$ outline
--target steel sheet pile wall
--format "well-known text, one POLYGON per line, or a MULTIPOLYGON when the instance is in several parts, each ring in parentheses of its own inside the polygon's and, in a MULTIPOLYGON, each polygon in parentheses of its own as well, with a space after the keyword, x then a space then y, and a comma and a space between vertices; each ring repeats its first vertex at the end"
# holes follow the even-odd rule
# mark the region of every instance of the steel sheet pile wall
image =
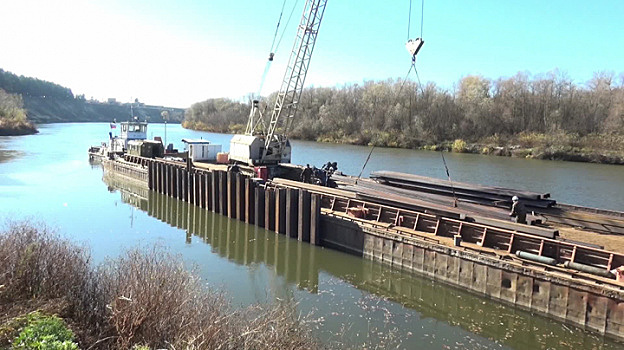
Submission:
POLYGON ((125 160, 146 169, 144 177, 149 189, 225 216, 251 224, 313 244, 318 244, 321 203, 319 194, 310 194, 304 189, 285 189, 262 185, 253 179, 238 172, 199 169, 194 167, 189 168, 178 162, 132 156, 127 156, 125 160))

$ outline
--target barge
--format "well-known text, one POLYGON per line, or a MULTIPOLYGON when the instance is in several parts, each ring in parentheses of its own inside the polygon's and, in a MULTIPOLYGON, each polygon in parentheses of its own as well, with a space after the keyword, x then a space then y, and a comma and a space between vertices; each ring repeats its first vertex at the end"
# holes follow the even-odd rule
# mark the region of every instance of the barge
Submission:
MULTIPOLYGON (((559 237, 567 230, 562 226, 548 226, 535 219, 535 225, 519 225, 507 221, 475 215, 461 205, 454 207, 413 199, 400 203, 400 198, 387 193, 375 199, 371 191, 358 192, 353 185, 354 179, 340 174, 333 176, 341 188, 337 189, 296 181, 301 171, 301 166, 282 164, 267 172, 274 175, 265 180, 258 177, 258 167, 221 164, 206 162, 179 161, 126 154, 115 159, 106 159, 102 162, 105 173, 118 175, 133 181, 150 190, 185 201, 198 207, 249 223, 312 244, 340 250, 439 280, 449 285, 617 339, 624 340, 624 284, 616 278, 616 273, 624 264, 624 254, 606 249, 596 244, 566 240, 559 237)), ((596 214, 609 216, 616 227, 623 222, 619 212, 601 212, 596 214)), ((372 189, 371 179, 361 180, 357 183, 372 189)), ((590 210, 563 206, 567 210, 586 211, 590 210)), ((550 204, 549 211, 557 207, 550 204)))

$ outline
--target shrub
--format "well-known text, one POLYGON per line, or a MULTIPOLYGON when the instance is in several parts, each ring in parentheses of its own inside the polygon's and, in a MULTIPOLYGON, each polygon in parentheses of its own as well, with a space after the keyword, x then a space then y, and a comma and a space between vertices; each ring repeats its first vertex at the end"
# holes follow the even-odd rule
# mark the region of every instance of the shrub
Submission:
POLYGON ((461 139, 456 139, 453 143, 452 148, 453 152, 462 153, 466 152, 467 150, 467 145, 465 141, 461 139))
POLYGON ((78 288, 83 285, 89 274, 89 256, 86 250, 61 238, 44 225, 39 223, 40 228, 36 228, 33 224, 26 222, 9 222, 7 231, 0 238, 0 279, 4 287, 0 290, 0 301, 14 301, 38 297, 51 298, 56 298, 74 295, 78 288))
POLYGON ((220 294, 207 292, 203 287, 199 278, 187 271, 181 259, 159 249, 154 248, 145 253, 135 248, 119 258, 102 265, 98 272, 99 292, 107 302, 107 320, 117 338, 118 348, 130 348, 132 344, 142 344, 156 348, 165 347, 169 343, 179 345, 185 348, 199 344, 209 344, 217 333, 223 316, 222 311, 227 304, 220 294))
POLYGON ((103 264, 98 273, 99 294, 105 296, 100 300, 107 300, 107 321, 110 326, 110 336, 116 337, 116 348, 126 349, 137 343, 149 348, 173 348, 196 349, 233 348, 273 349, 277 348, 296 349, 310 349, 319 348, 304 323, 298 316, 294 307, 287 304, 250 307, 242 310, 232 310, 226 298, 221 293, 205 288, 200 278, 185 267, 181 257, 156 248, 129 251, 119 258, 103 264))

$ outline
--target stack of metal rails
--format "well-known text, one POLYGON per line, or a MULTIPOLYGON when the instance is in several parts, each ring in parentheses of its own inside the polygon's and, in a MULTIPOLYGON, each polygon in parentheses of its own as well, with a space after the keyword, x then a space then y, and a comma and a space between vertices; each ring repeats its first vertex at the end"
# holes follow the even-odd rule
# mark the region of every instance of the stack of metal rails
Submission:
MULTIPOLYGON (((489 196, 490 202, 485 199, 479 200, 476 194, 470 194, 471 198, 458 198, 449 193, 419 190, 409 184, 408 180, 411 176, 422 181, 427 178, 406 174, 387 172, 376 172, 371 176, 376 180, 366 179, 360 179, 356 181, 351 177, 338 175, 331 177, 337 181, 342 189, 356 193, 358 199, 400 208, 408 210, 412 210, 470 222, 502 228, 522 233, 549 238, 554 238, 558 236, 558 230, 550 228, 532 226, 541 223, 541 216, 528 214, 527 218, 528 222, 534 225, 520 225, 509 221, 510 199, 498 198, 494 204, 494 196, 489 196), (382 181, 376 176, 380 173, 391 174, 397 179, 390 182, 382 181)), ((528 197, 528 191, 523 196, 528 197)))
POLYGON ((510 208, 512 196, 518 196, 527 207, 538 208, 550 208, 556 204, 555 200, 550 199, 550 193, 541 193, 489 186, 485 186, 459 182, 455 182, 409 174, 387 171, 380 171, 371 173, 371 178, 382 184, 387 184, 391 186, 408 189, 416 191, 443 195, 448 196, 453 196, 462 201, 482 205, 510 208))
POLYGON ((544 229, 543 226, 565 226, 600 233, 624 235, 624 212, 591 208, 558 203, 550 197, 550 193, 543 193, 449 181, 409 174, 387 171, 379 171, 371 173, 371 179, 360 179, 356 181, 353 177, 337 175, 332 177, 339 183, 340 187, 358 193, 360 198, 396 206, 406 209, 421 210, 425 207, 434 205, 438 211, 446 211, 453 214, 448 216, 523 232, 552 238, 558 234, 555 229, 544 229), (527 218, 529 226, 511 223, 508 216, 511 205, 511 197, 517 195, 530 212, 527 218))

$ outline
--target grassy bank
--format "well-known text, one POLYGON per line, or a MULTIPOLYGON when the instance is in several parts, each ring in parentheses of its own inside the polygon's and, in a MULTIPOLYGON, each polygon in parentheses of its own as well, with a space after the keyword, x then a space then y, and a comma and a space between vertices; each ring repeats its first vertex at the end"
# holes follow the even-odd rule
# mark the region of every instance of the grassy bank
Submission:
POLYGON ((197 275, 187 270, 180 257, 157 248, 129 251, 120 257, 97 266, 92 266, 87 249, 63 239, 46 228, 22 222, 9 224, 0 235, 0 271, 2 282, 0 289, 0 348, 19 348, 19 343, 27 340, 37 342, 49 335, 26 330, 30 327, 41 329, 37 322, 54 325, 54 334, 60 333, 59 342, 68 341, 68 345, 57 349, 71 349, 73 341, 81 349, 129 349, 138 347, 152 349, 316 349, 324 347, 311 334, 312 320, 299 317, 293 304, 256 305, 243 309, 233 309, 223 293, 207 288, 197 275), (65 324, 72 334, 63 331, 65 324), (49 315, 57 315, 62 323, 55 319, 49 315))
POLYGON ((427 149, 442 149, 454 152, 482 154, 523 158, 599 163, 624 165, 624 135, 609 135, 593 134, 582 136, 572 134, 558 133, 552 134, 522 133, 511 137, 501 137, 497 135, 483 139, 474 143, 468 143, 460 139, 451 142, 423 147, 427 149))

